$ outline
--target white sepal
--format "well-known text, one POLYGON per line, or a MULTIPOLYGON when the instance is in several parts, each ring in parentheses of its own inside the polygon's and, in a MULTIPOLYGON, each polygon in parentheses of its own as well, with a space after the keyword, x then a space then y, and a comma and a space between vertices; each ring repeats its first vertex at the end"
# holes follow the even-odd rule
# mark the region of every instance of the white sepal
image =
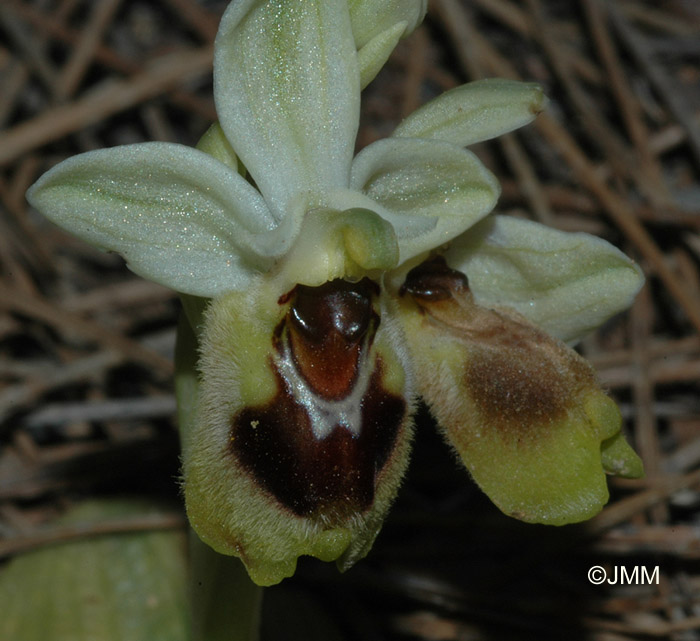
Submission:
POLYGON ((428 138, 448 141, 462 147, 499 136, 529 123, 546 105, 546 98, 540 85, 501 79, 484 79, 460 86, 446 92, 419 108, 400 123, 393 135, 398 137, 428 138))
POLYGON ((87 242, 104 249, 120 253, 133 271, 144 277, 179 291, 200 296, 212 296, 246 287, 254 274, 269 269, 277 257, 286 252, 294 236, 294 230, 278 227, 259 193, 239 175, 207 154, 185 146, 166 143, 144 143, 82 154, 64 161, 42 176, 28 192, 28 201, 53 222, 87 242))
POLYGON ((288 202, 300 193, 314 194, 330 188, 347 186, 359 116, 360 87, 356 52, 346 3, 341 0, 288 0, 282 4, 267 0, 233 2, 224 14, 215 43, 214 76, 214 94, 221 125, 228 139, 254 179, 276 217, 280 219, 289 213, 288 202))
POLYGON ((552 335, 567 342, 577 341, 614 315, 629 307, 643 284, 643 276, 639 267, 619 250, 604 240, 585 233, 568 233, 533 222, 504 216, 492 216, 453 242, 445 257, 451 267, 465 273, 476 302, 483 307, 506 306, 513 309, 552 335))
POLYGON ((471 152, 446 142, 420 139, 384 139, 371 144, 358 155, 353 163, 351 187, 365 194, 381 206, 380 212, 394 227, 399 244, 401 262, 445 243, 470 227, 493 209, 500 192, 498 181, 471 152))

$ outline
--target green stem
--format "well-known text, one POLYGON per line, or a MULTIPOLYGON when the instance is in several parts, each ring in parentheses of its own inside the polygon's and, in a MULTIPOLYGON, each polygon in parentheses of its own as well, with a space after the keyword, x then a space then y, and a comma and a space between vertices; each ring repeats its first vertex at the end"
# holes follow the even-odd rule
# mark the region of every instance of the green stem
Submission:
POLYGON ((224 556, 217 553, 201 541, 194 532, 190 530, 190 594, 191 616, 191 641, 257 641, 259 636, 262 589, 251 581, 242 563, 237 558, 224 556))
MULTIPOLYGON (((259 635, 262 589, 251 581, 243 565, 238 559, 218 554, 201 541, 192 529, 189 536, 190 573, 191 641, 257 641, 259 635)), ((176 364, 175 387, 178 406, 178 421, 182 443, 186 441, 186 435, 195 418, 198 390, 197 359, 198 349, 197 330, 200 325, 206 300, 183 296, 184 311, 179 322, 175 358, 176 364)))

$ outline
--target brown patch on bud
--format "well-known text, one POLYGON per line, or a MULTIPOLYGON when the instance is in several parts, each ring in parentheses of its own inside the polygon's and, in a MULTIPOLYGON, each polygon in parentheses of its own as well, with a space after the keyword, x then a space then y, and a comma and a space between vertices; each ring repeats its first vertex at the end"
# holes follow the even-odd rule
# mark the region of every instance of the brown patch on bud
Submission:
POLYGON ((466 276, 449 268, 441 257, 430 261, 409 272, 401 293, 408 293, 426 316, 426 323, 440 329, 440 334, 453 336, 456 348, 464 351, 463 378, 465 391, 484 424, 492 425, 504 434, 519 439, 525 436, 534 428, 540 429, 561 420, 570 408, 571 399, 578 398, 578 392, 587 387, 596 386, 595 375, 589 364, 566 345, 529 323, 526 319, 510 309, 485 309, 476 304, 466 285, 466 276))
POLYGON ((465 365, 464 381, 471 397, 482 415, 497 428, 512 431, 526 430, 529 425, 541 426, 561 419, 567 409, 568 391, 561 376, 554 363, 539 358, 539 354, 533 354, 527 350, 519 349, 508 351, 482 349, 476 348, 465 365))

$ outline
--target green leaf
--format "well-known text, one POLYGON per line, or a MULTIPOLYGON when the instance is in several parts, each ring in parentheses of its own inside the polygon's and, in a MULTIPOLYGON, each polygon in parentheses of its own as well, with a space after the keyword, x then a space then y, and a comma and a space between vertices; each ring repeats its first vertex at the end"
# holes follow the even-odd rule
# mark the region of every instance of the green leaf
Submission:
POLYGON ((279 2, 268 0, 245 0, 230 4, 222 19, 215 45, 214 76, 214 92, 221 125, 228 139, 255 180, 271 209, 279 219, 287 215, 303 215, 306 206, 302 202, 293 207, 290 201, 301 194, 322 192, 331 187, 346 187, 358 124, 360 91, 356 52, 346 4, 341 0, 287 0, 281 11, 279 2))
MULTIPOLYGON (((186 538, 183 532, 149 532, 106 534, 71 542, 55 544, 15 557, 0 572, 0 602, 3 606, 0 621, 0 638, 15 641, 182 641, 188 640, 188 610, 186 587, 186 538)), ((158 510, 139 502, 89 502, 77 508, 61 524, 74 527, 113 519, 123 521, 125 516, 152 514, 158 510)))
POLYGON ((257 272, 268 269, 277 256, 285 252, 295 233, 288 227, 278 226, 258 192, 238 174, 206 153, 184 146, 165 143, 146 143, 85 153, 66 160, 42 176, 30 189, 27 195, 29 202, 51 220, 88 243, 123 255, 132 271, 181 292, 202 296, 210 296, 245 287, 257 272))
POLYGON ((465 146, 496 137, 529 123, 546 105, 546 99, 540 86, 533 83, 525 83, 501 79, 485 79, 466 84, 448 91, 422 106, 400 123, 393 135, 397 137, 427 138, 447 141, 460 146, 465 146))
POLYGON ((611 317, 629 307, 644 282, 642 272, 634 262, 606 241, 585 233, 566 233, 537 223, 504 216, 493 216, 483 221, 455 240, 444 256, 450 266, 466 274, 476 301, 484 307, 508 306, 551 334, 567 342, 577 341, 611 317))
POLYGON ((492 210, 501 191, 496 179, 471 152, 451 144, 439 141, 394 138, 381 140, 366 147, 355 159, 352 170, 351 187, 365 194, 382 208, 377 211, 393 225, 399 244, 401 262, 447 242, 470 227, 492 210))
POLYGON ((243 565, 238 559, 218 554, 201 541, 194 532, 190 530, 190 593, 192 616, 192 634, 188 641, 256 641, 260 640, 261 606, 263 590, 251 581, 243 565))

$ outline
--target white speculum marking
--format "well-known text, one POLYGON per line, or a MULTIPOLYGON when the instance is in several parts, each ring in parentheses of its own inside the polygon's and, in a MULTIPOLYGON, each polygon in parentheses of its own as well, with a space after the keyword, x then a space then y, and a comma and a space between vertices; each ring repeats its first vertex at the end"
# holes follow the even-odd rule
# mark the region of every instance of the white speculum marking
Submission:
POLYGON ((369 387, 371 369, 368 365, 368 349, 363 349, 358 364, 359 373, 349 394, 341 400, 329 400, 318 396, 296 368, 286 334, 283 343, 283 353, 275 362, 291 396, 305 409, 310 420, 313 433, 316 440, 323 440, 331 434, 334 428, 338 426, 347 430, 356 438, 360 436, 362 425, 362 401, 369 387))

